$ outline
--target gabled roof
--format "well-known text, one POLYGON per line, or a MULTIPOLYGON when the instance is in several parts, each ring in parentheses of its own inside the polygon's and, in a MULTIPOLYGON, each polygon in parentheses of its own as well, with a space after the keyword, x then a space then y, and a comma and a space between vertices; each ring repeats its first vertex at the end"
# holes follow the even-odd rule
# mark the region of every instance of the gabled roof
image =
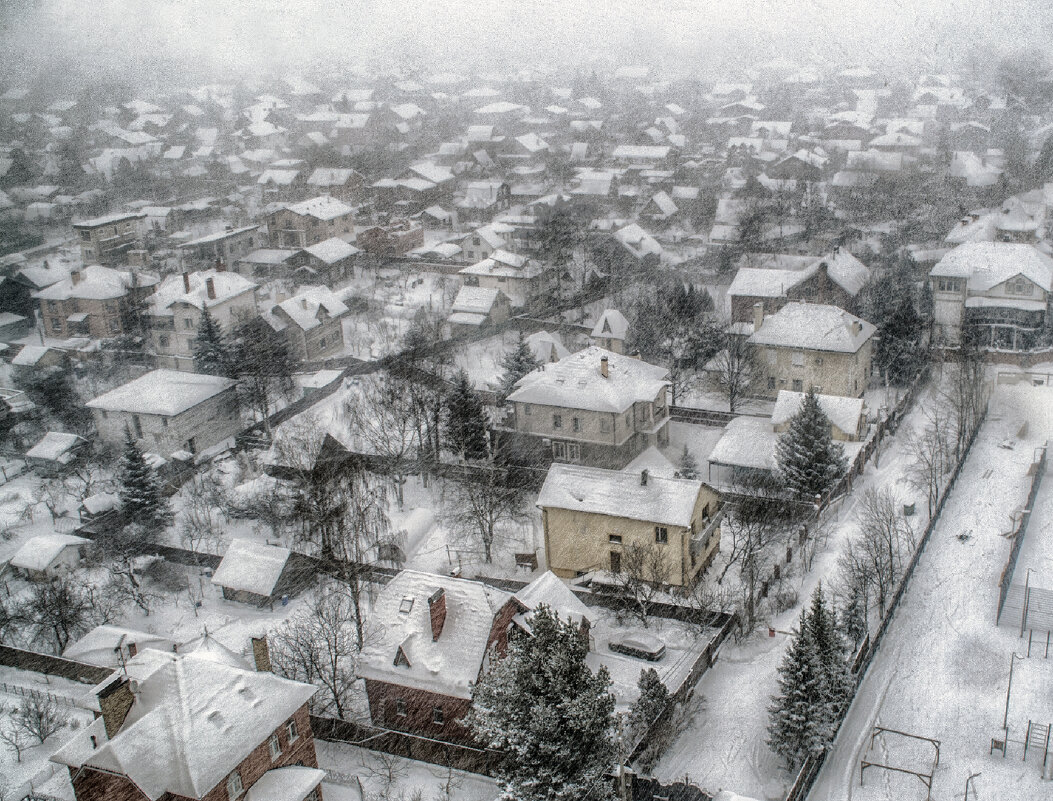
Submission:
POLYGON ((591 338, 608 338, 624 340, 627 334, 629 323, 623 314, 617 309, 605 309, 590 333, 591 338))
POLYGON ((76 282, 73 275, 33 294, 33 297, 44 300, 68 300, 73 298, 89 300, 102 300, 123 298, 134 285, 146 288, 158 284, 159 280, 157 276, 140 272, 135 274, 134 279, 131 271, 114 269, 98 265, 88 265, 79 271, 76 282))
POLYGON ((353 208, 331 196, 324 195, 290 205, 286 207, 288 211, 301 216, 307 216, 324 221, 330 220, 353 213, 353 208))
POLYGON ((172 306, 177 303, 185 303, 203 310, 206 306, 212 307, 245 293, 250 293, 256 288, 256 284, 238 273, 209 269, 188 274, 191 290, 187 291, 183 276, 179 274, 166 277, 155 292, 147 300, 150 315, 168 316, 173 314, 172 306), (211 279, 215 297, 209 297, 207 282, 211 279))
POLYGON ((164 651, 174 651, 177 644, 175 641, 161 635, 141 631, 107 624, 96 627, 74 642, 68 645, 62 654, 64 658, 103 667, 117 668, 120 663, 117 652, 118 645, 126 647, 133 643, 139 651, 148 648, 164 651))
POLYGON ((483 663, 495 615, 512 599, 511 595, 478 582, 404 569, 381 589, 374 605, 372 620, 377 623, 378 635, 364 647, 358 662, 358 675, 367 680, 371 679, 468 700, 483 663), (428 600, 441 590, 445 594, 446 616, 439 639, 433 639, 428 600), (398 655, 400 664, 394 664, 398 655))
POLYGON ((530 611, 523 614, 524 623, 529 627, 529 621, 534 610, 543 605, 558 614, 560 618, 578 625, 584 620, 591 620, 593 616, 585 605, 562 580, 557 577, 551 570, 547 570, 522 589, 516 592, 514 597, 530 611))
POLYGON ((228 378, 167 369, 157 369, 87 402, 85 406, 95 409, 167 416, 177 415, 234 386, 237 382, 228 378))
POLYGON ((553 508, 630 519, 660 525, 687 527, 691 524, 694 508, 704 485, 702 481, 648 476, 645 485, 640 474, 578 465, 555 463, 550 467, 536 504, 540 508, 553 508))
POLYGON ((278 330, 284 329, 287 320, 304 331, 312 330, 322 324, 324 315, 332 319, 348 313, 349 309, 332 290, 325 286, 303 287, 298 294, 272 307, 270 317, 276 318, 280 325, 275 325, 276 321, 269 318, 268 322, 278 330), (283 314, 279 316, 276 312, 279 308, 283 314))
POLYGON ((855 353, 872 337, 876 330, 874 325, 832 305, 790 302, 776 313, 765 317, 760 328, 753 333, 749 341, 754 344, 836 352, 855 353), (859 331, 855 330, 854 323, 859 323, 859 331))
POLYGON ((930 271, 932 277, 957 277, 966 279, 970 290, 980 292, 986 291, 1017 275, 1022 275, 1049 293, 1053 287, 1053 259, 1029 244, 994 242, 970 242, 957 247, 944 256, 930 271))
POLYGON ((17 568, 36 571, 44 571, 61 553, 67 547, 87 544, 90 541, 82 537, 72 535, 53 533, 33 537, 26 541, 9 561, 10 566, 17 568))
POLYGON ((286 548, 268 545, 241 538, 234 538, 231 542, 212 578, 212 583, 218 586, 237 591, 243 591, 266 597, 271 597, 292 552, 286 548))
POLYGON ((500 294, 499 289, 470 286, 462 286, 452 304, 452 312, 457 313, 463 313, 489 315, 500 294))
POLYGON ((622 413, 638 402, 653 402, 667 383, 667 369, 627 356, 611 352, 595 346, 590 346, 555 363, 547 364, 521 378, 508 399, 515 402, 617 413, 622 413), (601 375, 601 359, 604 355, 608 360, 608 377, 601 375))
POLYGON ((361 250, 338 237, 332 237, 304 249, 312 256, 327 264, 332 264, 360 253, 361 250))
MULTIPOLYGON (((112 738, 107 738, 102 717, 78 732, 52 756, 53 761, 77 768, 85 766, 125 775, 152 801, 167 793, 192 798, 203 798, 316 692, 316 687, 282 678, 272 673, 244 670, 191 654, 182 655, 146 649, 127 662, 127 676, 138 682, 133 703, 122 726, 112 738), (92 748, 92 737, 99 746, 92 748)), ((119 677, 115 674, 100 686, 100 690, 119 677)))
MULTIPOLYGON (((836 427, 847 434, 854 434, 859 426, 859 421, 863 414, 864 402, 862 398, 854 398, 821 394, 816 396, 821 409, 836 427)), ((779 390, 771 418, 772 426, 778 426, 791 420, 798 412, 805 396, 803 392, 779 390)))
POLYGON ((76 434, 50 431, 24 454, 27 458, 58 462, 64 465, 73 459, 75 449, 87 444, 86 440, 76 434))

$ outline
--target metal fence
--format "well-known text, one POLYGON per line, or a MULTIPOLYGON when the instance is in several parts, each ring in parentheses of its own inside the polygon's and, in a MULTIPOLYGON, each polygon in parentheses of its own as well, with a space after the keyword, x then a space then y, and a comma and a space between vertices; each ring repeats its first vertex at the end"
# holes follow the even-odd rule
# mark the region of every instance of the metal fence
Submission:
POLYGON ((77 703, 74 699, 43 690, 39 690, 18 685, 11 685, 4 682, 0 682, 0 693, 42 700, 51 700, 60 705, 70 707, 76 707, 77 703))
POLYGON ((999 580, 999 596, 996 619, 1000 620, 1015 570, 1016 563, 1025 537, 1034 505, 1047 465, 1048 444, 1041 448, 1041 454, 1038 460, 1033 465, 1033 472, 1032 481, 1025 507, 1021 514, 1013 533, 1013 541, 1006 563, 999 580))

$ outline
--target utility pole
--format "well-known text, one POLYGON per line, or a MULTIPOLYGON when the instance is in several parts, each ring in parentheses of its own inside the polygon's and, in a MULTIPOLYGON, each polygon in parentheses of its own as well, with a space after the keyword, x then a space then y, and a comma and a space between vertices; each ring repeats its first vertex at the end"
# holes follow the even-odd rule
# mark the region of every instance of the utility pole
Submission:
POLYGON ((1018 656, 1014 651, 1011 655, 1011 660, 1007 690, 1006 702, 1003 723, 1003 728, 1007 730, 1007 724, 1010 698, 1013 670, 1016 658, 1024 658, 1018 656))

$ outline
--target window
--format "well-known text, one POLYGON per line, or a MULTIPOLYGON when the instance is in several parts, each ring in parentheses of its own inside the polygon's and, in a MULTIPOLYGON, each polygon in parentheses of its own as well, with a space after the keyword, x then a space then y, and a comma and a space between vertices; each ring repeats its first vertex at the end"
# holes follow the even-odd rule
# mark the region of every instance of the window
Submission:
POLYGON ((1006 293, 1010 295, 1023 295, 1025 296, 1033 294, 1034 286, 1031 282, 1022 276, 1018 276, 1010 280, 1006 283, 1006 293))
POLYGON ((572 432, 580 432, 580 419, 577 417, 572 417, 572 432))
POLYGON ((432 714, 432 722, 437 725, 444 725, 444 711, 442 707, 435 706, 437 707, 433 707, 432 714))
POLYGON ((406 717, 408 713, 407 709, 407 705, 405 699, 401 698, 395 699, 396 715, 400 717, 406 717))
POLYGON ((947 292, 960 292, 961 288, 961 280, 954 278, 938 278, 937 283, 937 287, 938 291, 947 292))
POLYGON ((531 405, 529 404, 524 404, 524 414, 527 416, 531 416, 531 405))
POLYGON ((161 348, 167 349, 170 343, 170 339, 168 335, 159 335, 159 344, 161 348))
POLYGON ((143 434, 141 424, 140 416, 132 414, 132 419, 133 427, 136 438, 142 438, 143 434))
POLYGON ((793 379, 792 388, 794 392, 803 392, 803 381, 800 379, 793 379))
POLYGON ((281 754, 281 747, 278 736, 273 733, 269 739, 269 750, 272 761, 277 759, 281 754))
POLYGON ((773 376, 769 376, 767 384, 769 390, 772 390, 776 389, 776 378, 773 376))
POLYGON ((657 543, 664 544, 668 542, 668 531, 667 527, 657 526, 655 528, 655 542, 657 543))
POLYGON ((770 365, 775 365, 777 362, 777 351, 773 348, 768 348, 766 353, 767 357, 767 363, 770 365))
POLYGON ((326 339, 327 338, 323 337, 318 340, 318 346, 319 350, 324 349, 326 346, 326 339))
POLYGON ((822 366, 823 364, 823 357, 819 356, 818 358, 817 356, 815 362, 816 366, 822 366))
POLYGON ((290 720, 286 726, 287 737, 290 744, 296 741, 299 736, 295 720, 290 720))
POLYGON ((184 321, 184 328, 189 330, 189 329, 193 328, 193 322, 191 318, 184 318, 183 323, 184 321))
POLYGON ((553 442, 553 458, 558 461, 571 462, 576 462, 580 461, 580 445, 577 443, 556 441, 558 442, 553 442))
POLYGON ((562 418, 560 414, 553 414, 553 428, 558 429, 562 428, 562 418))
POLYGON ((804 353, 801 351, 797 351, 792 354, 792 362, 793 366, 799 367, 803 367, 805 363, 804 353))
POLYGON ((168 422, 168 418, 164 417, 161 418, 161 423, 163 428, 168 428, 169 423, 168 422))
POLYGON ((111 319, 109 322, 109 333, 118 333, 120 329, 118 321, 115 319, 111 319))
POLYGON ((605 417, 601 417, 599 425, 601 433, 609 433, 611 428, 609 420, 605 417))
POLYGON ((51 318, 51 326, 54 331, 60 331, 62 326, 61 327, 61 322, 59 318, 51 318))
POLYGON ((243 792, 242 780, 239 773, 235 771, 228 777, 226 785, 228 798, 233 799, 240 797, 243 792))
POLYGON ((622 535, 612 534, 608 534, 609 543, 614 544, 622 544, 622 535))

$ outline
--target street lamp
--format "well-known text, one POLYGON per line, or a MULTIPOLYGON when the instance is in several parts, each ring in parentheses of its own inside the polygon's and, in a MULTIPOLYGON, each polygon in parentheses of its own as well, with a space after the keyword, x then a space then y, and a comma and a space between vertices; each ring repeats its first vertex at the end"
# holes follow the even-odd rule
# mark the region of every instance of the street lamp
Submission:
POLYGON ((1007 690, 1007 694, 1003 724, 1004 729, 1008 730, 1007 724, 1010 698, 1011 686, 1013 673, 1013 669, 1016 659, 1022 659, 1025 657, 1018 656, 1014 651, 1011 655, 1011 660, 1007 690))
POLYGON ((1025 629, 1029 602, 1029 581, 1030 573, 1035 569, 1032 567, 1028 567, 1026 572, 1024 594, 1022 609, 1022 616, 1020 630, 1020 638, 1022 638, 1025 629))

